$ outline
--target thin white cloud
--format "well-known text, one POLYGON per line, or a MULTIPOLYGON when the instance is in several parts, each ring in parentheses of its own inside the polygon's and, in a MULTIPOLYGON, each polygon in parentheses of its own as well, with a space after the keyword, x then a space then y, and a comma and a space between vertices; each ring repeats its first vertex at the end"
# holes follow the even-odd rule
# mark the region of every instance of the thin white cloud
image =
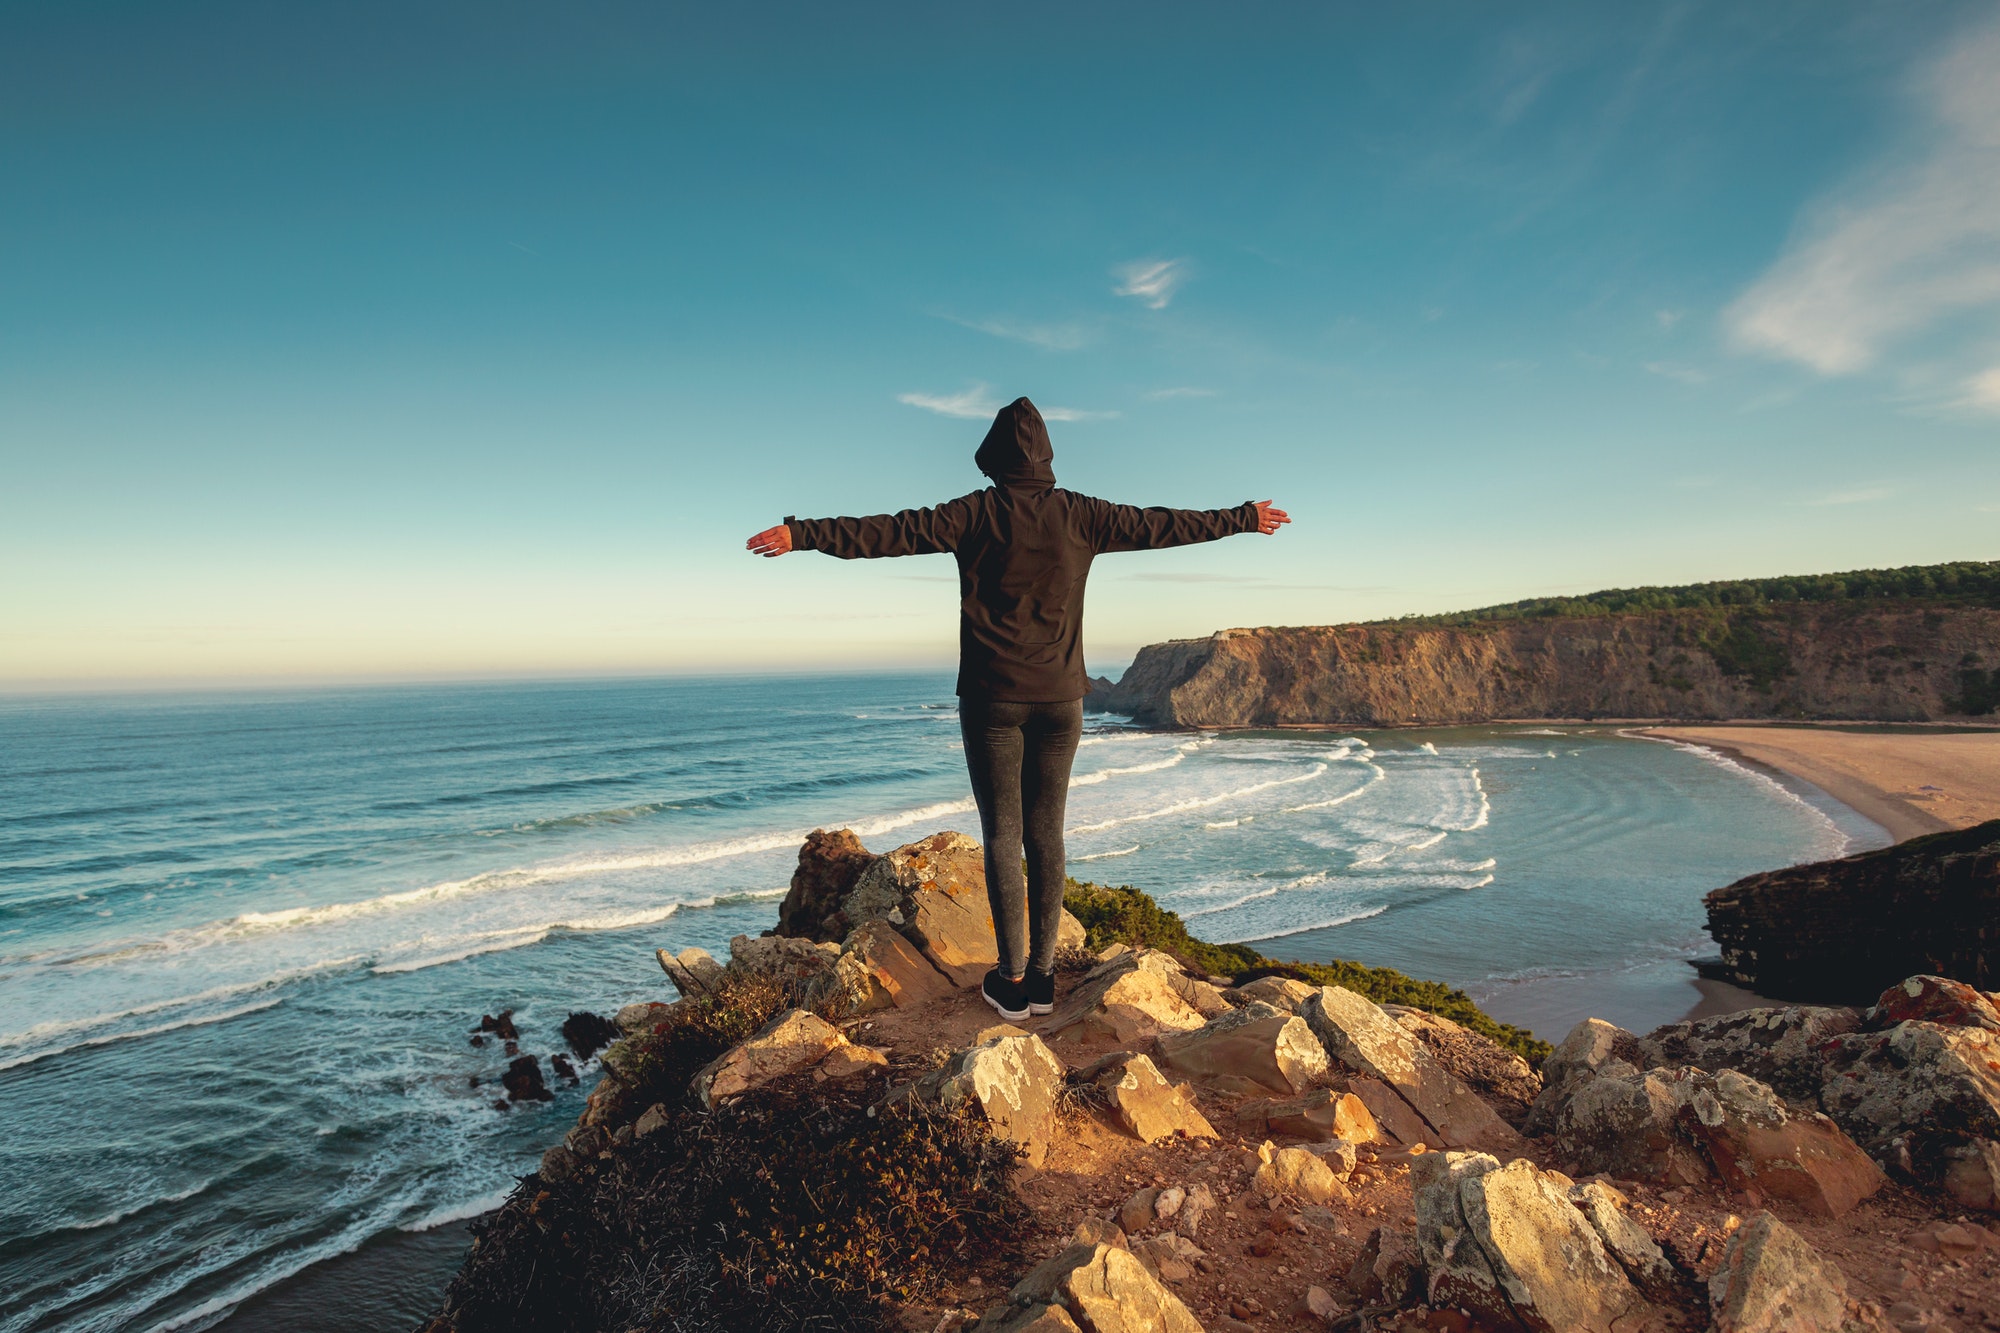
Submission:
MULTIPOLYGON (((990 385, 978 383, 957 394, 929 394, 912 392, 896 395, 899 402, 944 416, 963 419, 983 419, 993 417, 1004 404, 992 395, 990 385)), ((1079 422, 1114 419, 1120 415, 1117 411, 1094 411, 1057 406, 1039 408, 1046 421, 1079 422)))
POLYGON ((1725 327, 1736 346, 1801 363, 1827 376, 1856 373, 1876 363, 1893 340, 1933 325, 1954 312, 2000 305, 2000 76, 2000 23, 1969 30, 1929 71, 1921 86, 1933 120, 1927 141, 1814 206, 1777 262, 1725 311, 1725 327))
POLYGON ((1967 379, 1963 386, 1964 392, 1958 405, 1986 412, 2000 413, 2000 366, 1994 366, 1967 379))
POLYGON ((1658 327, 1663 331, 1671 331, 1685 316, 1687 311, 1679 309, 1663 309, 1654 312, 1654 318, 1658 327))
POLYGON ((1706 373, 1698 368, 1680 363, 1663 361, 1645 362, 1644 369, 1649 373, 1689 385, 1700 385, 1706 383, 1709 377, 1706 373))
POLYGON ((1188 386, 1178 386, 1151 391, 1144 395, 1147 399, 1156 400, 1213 397, 1218 392, 1213 389, 1188 386))
POLYGON ((990 387, 981 382, 958 394, 936 395, 912 392, 897 395, 899 402, 944 416, 969 419, 992 417, 1002 404, 990 396, 990 387))
POLYGON ((1188 262, 1184 259, 1159 260, 1144 260, 1126 264, 1113 271, 1120 283, 1112 289, 1116 295, 1136 298, 1151 309, 1164 309, 1188 276, 1188 262))
POLYGON ((1869 503, 1888 498, 1894 493, 1893 487, 1878 485, 1824 493, 1817 496, 1801 499, 1797 503, 1811 507, 1839 506, 1869 503))
POLYGON ((945 319, 969 329, 1007 340, 1018 342, 1052 351, 1074 351, 1086 346, 1094 337, 1093 331, 1079 324, 1031 324, 998 319, 968 319, 953 315, 943 315, 945 319))

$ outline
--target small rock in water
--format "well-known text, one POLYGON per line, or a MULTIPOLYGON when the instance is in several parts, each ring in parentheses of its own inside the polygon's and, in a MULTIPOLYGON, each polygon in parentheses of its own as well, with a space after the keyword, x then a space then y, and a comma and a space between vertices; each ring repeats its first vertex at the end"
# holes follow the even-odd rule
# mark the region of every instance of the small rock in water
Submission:
POLYGON ((504 1099, 497 1099, 492 1104, 493 1109, 500 1111, 509 1111, 512 1109, 509 1101, 504 1099))
POLYGON ((498 1016, 490 1015, 483 1015, 479 1025, 472 1031, 480 1033, 492 1033, 504 1040, 518 1040, 519 1034, 512 1020, 513 1010, 502 1010, 498 1016))
POLYGON ((510 1101, 529 1100, 544 1101, 553 1100, 553 1094, 545 1086, 537 1058, 528 1054, 514 1060, 501 1080, 510 1101))
POLYGON ((588 1059, 605 1046, 619 1039, 622 1033, 612 1020, 588 1011, 570 1013, 560 1030, 565 1041, 579 1059, 588 1059))
POLYGON ((504 1043, 503 1054, 510 1058, 520 1055, 518 1042, 510 1040, 504 1043))
POLYGON ((573 1085, 580 1081, 574 1066, 565 1054, 558 1052, 551 1055, 551 1066, 555 1073, 573 1085))
POLYGON ((469 1038, 470 1044, 474 1047, 483 1047, 485 1044, 485 1039, 483 1035, 475 1034, 469 1038))

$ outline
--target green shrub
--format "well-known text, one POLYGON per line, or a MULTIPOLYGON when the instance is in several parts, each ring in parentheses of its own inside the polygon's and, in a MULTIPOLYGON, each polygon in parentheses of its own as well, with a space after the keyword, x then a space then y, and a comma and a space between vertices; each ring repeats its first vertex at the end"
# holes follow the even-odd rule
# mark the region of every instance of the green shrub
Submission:
POLYGON ((1149 895, 1129 886, 1113 887, 1069 880, 1064 903, 1086 928, 1089 949, 1096 952, 1114 943, 1161 949, 1199 973, 1235 978, 1250 973, 1287 975, 1316 985, 1339 985, 1378 1003, 1393 1003, 1429 1011, 1487 1037, 1538 1065, 1554 1048, 1525 1029, 1492 1020, 1461 991, 1437 983, 1414 979, 1394 970, 1340 960, 1324 963, 1284 962, 1268 958, 1247 944, 1214 945, 1192 936, 1176 913, 1159 906, 1149 895))

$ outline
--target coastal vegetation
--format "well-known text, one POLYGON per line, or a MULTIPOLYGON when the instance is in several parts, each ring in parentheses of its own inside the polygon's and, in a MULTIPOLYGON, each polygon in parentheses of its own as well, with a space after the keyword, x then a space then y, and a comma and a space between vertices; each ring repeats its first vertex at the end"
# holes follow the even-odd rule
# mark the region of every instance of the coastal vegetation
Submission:
POLYGON ((1379 1004, 1396 1004, 1432 1012, 1488 1038, 1537 1064, 1553 1049, 1526 1029, 1495 1021, 1462 992, 1437 982, 1414 979, 1397 971, 1343 960, 1320 963, 1282 961, 1266 957, 1247 944, 1212 944, 1192 936, 1177 914, 1161 907, 1147 894, 1129 886, 1114 887, 1071 880, 1068 884, 1064 905, 1087 929, 1087 949, 1094 952, 1116 943, 1163 950, 1195 972, 1241 980, 1270 975, 1286 976, 1318 986, 1341 986, 1379 1004))

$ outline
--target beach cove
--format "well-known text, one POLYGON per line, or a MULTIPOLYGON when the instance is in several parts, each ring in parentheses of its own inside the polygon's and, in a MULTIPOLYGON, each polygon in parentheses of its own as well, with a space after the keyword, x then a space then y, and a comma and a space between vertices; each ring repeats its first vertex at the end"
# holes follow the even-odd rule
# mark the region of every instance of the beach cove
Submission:
MULTIPOLYGON (((201 1326, 276 1305, 326 1257, 434 1233, 489 1208, 573 1117, 593 1071, 542 1108, 494 1111, 490 1089, 505 1061, 466 1037, 481 1013, 515 1008, 525 1050, 547 1057, 566 1013, 656 997, 633 960, 769 926, 804 831, 846 823, 877 851, 942 827, 977 832, 964 787, 949 680, 939 676, 451 687, 219 699, 21 701, 8 705, 10 826, 1 945, 8 1012, 33 1016, 0 1035, 0 1096, 34 1145, 7 1160, 2 1328, 201 1326)), ((1699 895, 1746 872, 1871 846, 1885 835, 1820 794, 1701 752, 1632 739, 1604 726, 1485 727, 1351 734, 1157 732, 1097 718, 1078 763, 1070 817, 1073 876, 1145 887, 1204 937, 1303 959, 1349 957, 1464 987, 1496 1016, 1555 1037, 1586 1012, 1645 1028, 1701 1001, 1686 961, 1704 951, 1699 895)))

